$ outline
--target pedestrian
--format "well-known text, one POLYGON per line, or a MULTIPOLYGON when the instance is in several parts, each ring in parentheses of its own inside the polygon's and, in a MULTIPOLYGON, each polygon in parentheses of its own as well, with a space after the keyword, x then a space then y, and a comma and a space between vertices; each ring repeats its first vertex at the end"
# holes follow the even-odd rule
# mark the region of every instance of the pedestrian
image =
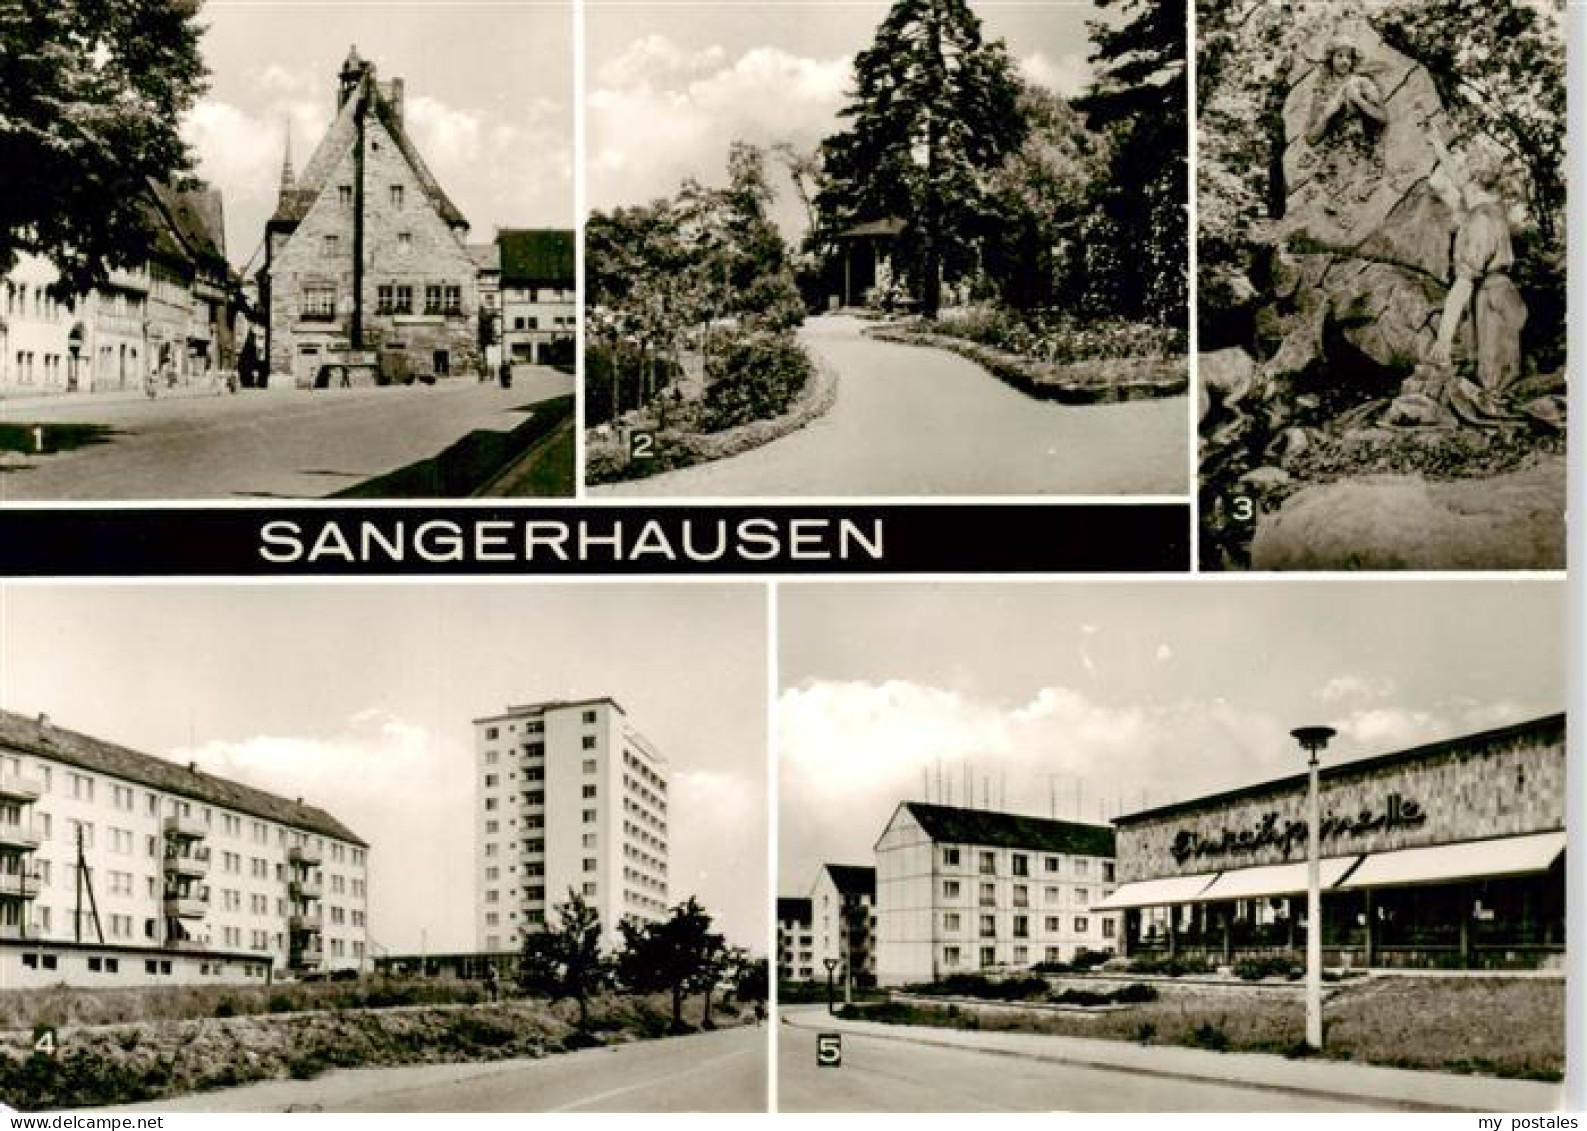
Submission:
POLYGON ((512 382, 511 363, 504 359, 500 364, 499 369, 499 379, 501 387, 510 389, 512 382))
POLYGON ((487 998, 491 1003, 498 1002, 500 994, 498 974, 494 962, 486 962, 484 976, 487 998))

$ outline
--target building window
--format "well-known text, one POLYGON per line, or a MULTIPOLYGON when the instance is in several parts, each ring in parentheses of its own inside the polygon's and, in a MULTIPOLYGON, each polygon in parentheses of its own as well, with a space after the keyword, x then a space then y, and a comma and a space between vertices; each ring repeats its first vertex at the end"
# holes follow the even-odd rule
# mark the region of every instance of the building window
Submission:
POLYGON ((996 963, 996 954, 995 947, 991 946, 984 946, 980 948, 980 965, 984 968, 993 967, 996 963))
POLYGON ((594 724, 597 720, 597 712, 594 710, 585 710, 582 714, 582 722, 585 724, 594 724))
POLYGON ((583 823, 595 823, 597 819, 597 811, 592 809, 583 810, 583 823))
POLYGON ((594 799, 597 795, 597 786, 592 784, 582 786, 582 797, 585 799, 594 799))
POLYGON ((309 285, 304 288, 301 295, 300 310, 300 319, 307 321, 330 321, 335 318, 336 294, 334 287, 325 285, 309 285))
POLYGON ((1078 877, 1088 876, 1089 868, 1089 861, 1085 859, 1076 859, 1073 863, 1074 874, 1078 877))
POLYGON ((952 881, 951 880, 943 882, 943 899, 957 899, 960 894, 960 885, 958 881, 952 881))
POLYGON ((1050 933, 1057 933, 1060 929, 1060 917, 1056 916, 1046 916, 1044 922, 1045 930, 1050 933))
POLYGON ((582 863, 584 872, 593 872, 597 870, 597 860, 594 858, 584 858, 582 863))
POLYGON ((956 912, 949 912, 944 914, 943 919, 943 928, 945 933, 957 933, 960 928, 960 915, 956 912))
POLYGON ((444 288, 444 313, 450 315, 460 314, 462 309, 461 296, 461 286, 456 284, 447 284, 444 288))
POLYGON ((1106 917, 1101 921, 1102 933, 1102 937, 1106 939, 1112 939, 1115 937, 1116 925, 1116 921, 1112 918, 1106 917))
MULTIPOLYGON (((390 285, 382 284, 377 287, 377 293, 376 314, 387 315, 393 313, 394 305, 394 288, 390 285)), ((494 737, 495 728, 491 728, 487 733, 488 737, 494 737)))
POLYGON ((994 852, 986 851, 979 852, 979 870, 981 874, 988 875, 992 875, 996 873, 996 861, 994 852))
POLYGON ((486 727, 485 734, 486 739, 496 739, 499 735, 499 728, 494 726, 486 727))
POLYGON ((591 735, 582 737, 582 749, 588 750, 595 749, 597 744, 597 738, 591 735))
POLYGON ((1084 907, 1089 905, 1089 890, 1086 888, 1077 888, 1075 891, 1075 900, 1078 905, 1084 907))
POLYGON ((334 234, 328 234, 322 237, 322 252, 325 257, 330 258, 337 256, 339 248, 339 236, 334 234))
POLYGON ((944 966, 957 967, 960 961, 960 948, 956 946, 944 947, 943 954, 944 966))
POLYGON ((942 851, 943 865, 946 867, 958 867, 960 863, 960 850, 956 847, 944 847, 942 851))
POLYGON ((1059 873, 1059 857, 1049 856, 1044 859, 1045 872, 1054 874, 1059 873))
POLYGON ((1109 884, 1115 880, 1115 863, 1112 861, 1102 861, 1102 881, 1109 884))
POLYGON ((411 232, 398 232, 397 239, 399 251, 405 254, 411 252, 412 244, 412 236, 411 232))
POLYGON ((1086 933, 1089 928, 1089 922, 1087 917, 1081 916, 1077 916, 1074 920, 1074 929, 1076 933, 1086 933))
POLYGON ((392 313, 398 315, 410 315, 413 310, 413 289, 411 285, 405 284, 398 284, 393 287, 392 313))
POLYGON ((391 207, 395 209, 401 209, 404 204, 404 199, 405 193, 404 186, 399 184, 395 184, 390 186, 389 196, 391 207))
POLYGON ((1015 915, 1013 918, 1013 934, 1015 938, 1029 938, 1029 920, 1028 916, 1022 915, 1015 915))
POLYGON ((586 896, 592 897, 597 894, 597 885, 593 882, 582 884, 582 894, 586 896))
POLYGON ((1050 905, 1054 905, 1061 902, 1061 889, 1056 886, 1048 886, 1044 888, 1044 902, 1050 905))
POLYGON ((442 313, 442 287, 438 284, 427 284, 425 290, 425 303, 424 314, 429 315, 438 315, 442 313))
POLYGON ((979 904, 984 907, 996 905, 996 887, 995 883, 989 882, 984 882, 980 884, 979 896, 979 904))
POLYGON ((1016 907, 1028 907, 1029 905, 1027 886, 1022 884, 1013 885, 1012 891, 1013 905, 1016 907))
POLYGON ((989 914, 982 914, 979 918, 979 936, 982 938, 996 938, 996 930, 995 915, 989 914))
POLYGON ((338 188, 338 201, 341 208, 348 209, 352 207, 354 199, 352 186, 348 185, 340 185, 338 188))
POLYGON ((1019 877, 1024 877, 1029 875, 1028 863, 1028 857, 1023 854, 1013 854, 1011 857, 1011 866, 1012 874, 1019 877))

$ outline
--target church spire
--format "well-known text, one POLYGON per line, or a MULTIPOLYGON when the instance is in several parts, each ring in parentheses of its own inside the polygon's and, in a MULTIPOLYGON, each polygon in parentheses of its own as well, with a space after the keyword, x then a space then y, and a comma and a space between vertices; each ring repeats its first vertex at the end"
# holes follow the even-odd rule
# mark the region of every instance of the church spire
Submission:
POLYGON ((285 124, 285 145, 283 162, 281 174, 280 191, 282 195, 295 189, 295 175, 292 161, 291 138, 291 127, 290 118, 287 118, 285 124))

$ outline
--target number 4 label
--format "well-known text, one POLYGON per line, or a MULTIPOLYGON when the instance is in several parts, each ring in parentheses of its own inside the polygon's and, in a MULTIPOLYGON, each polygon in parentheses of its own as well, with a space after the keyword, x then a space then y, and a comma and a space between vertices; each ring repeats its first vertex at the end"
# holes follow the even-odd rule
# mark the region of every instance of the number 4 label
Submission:
POLYGON ((57 1032, 51 1027, 40 1027, 36 1032, 33 1047, 36 1052, 52 1057, 56 1055, 58 1048, 57 1032))
POLYGON ((842 1062, 841 1033, 820 1033, 817 1038, 817 1061, 819 1067, 840 1067, 842 1062))

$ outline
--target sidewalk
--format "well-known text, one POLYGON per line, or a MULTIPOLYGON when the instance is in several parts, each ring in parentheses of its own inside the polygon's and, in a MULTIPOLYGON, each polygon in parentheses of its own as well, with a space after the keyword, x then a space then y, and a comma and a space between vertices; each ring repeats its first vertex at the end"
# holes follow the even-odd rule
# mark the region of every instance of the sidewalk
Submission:
POLYGON ((1297 1060, 1261 1053, 1219 1053, 1205 1050, 1040 1034, 949 1029, 844 1020, 828 1015, 823 1007, 781 1009, 782 1022, 796 1027, 1011 1056, 1091 1068, 1110 1069, 1160 1077, 1213 1082, 1296 1094, 1375 1101, 1439 1111, 1486 1112, 1542 1112, 1563 1110, 1563 1084, 1407 1070, 1328 1060, 1297 1060))
MULTIPOLYGON (((155 398, 149 398, 141 387, 115 390, 38 392, 19 395, 14 389, 0 392, 0 417, 9 416, 39 408, 53 408, 141 402, 152 400, 177 400, 228 395, 224 382, 217 386, 206 381, 189 385, 179 385, 173 388, 160 387, 155 398)), ((274 385, 266 389, 238 389, 238 394, 253 394, 280 391, 274 385)))

